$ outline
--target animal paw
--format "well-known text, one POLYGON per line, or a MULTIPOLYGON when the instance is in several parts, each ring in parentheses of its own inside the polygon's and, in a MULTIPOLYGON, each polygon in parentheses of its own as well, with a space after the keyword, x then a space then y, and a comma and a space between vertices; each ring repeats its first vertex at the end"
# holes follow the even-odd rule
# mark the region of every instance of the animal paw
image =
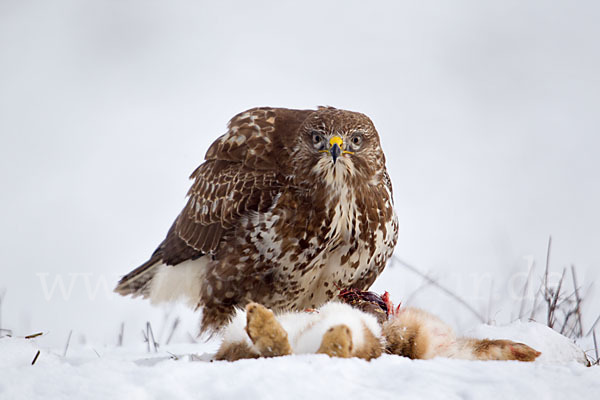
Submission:
POLYGON ((288 336, 286 332, 275 317, 272 311, 257 303, 251 303, 246 306, 246 312, 247 320, 246 331, 251 340, 261 356, 270 357, 282 356, 291 354, 291 347, 288 340, 288 336))
POLYGON ((515 360, 529 362, 534 361, 542 353, 522 343, 519 343, 508 340, 495 340, 483 339, 475 346, 474 353, 479 359, 488 360, 515 360))
POLYGON ((535 360, 542 353, 522 343, 514 343, 509 345, 510 352, 514 360, 530 362, 535 360))
POLYGON ((352 351, 353 347, 351 329, 347 326, 343 324, 341 325, 337 325, 328 329, 326 333, 323 335, 321 344, 317 353, 326 354, 332 357, 337 357, 348 358, 352 356, 352 351))

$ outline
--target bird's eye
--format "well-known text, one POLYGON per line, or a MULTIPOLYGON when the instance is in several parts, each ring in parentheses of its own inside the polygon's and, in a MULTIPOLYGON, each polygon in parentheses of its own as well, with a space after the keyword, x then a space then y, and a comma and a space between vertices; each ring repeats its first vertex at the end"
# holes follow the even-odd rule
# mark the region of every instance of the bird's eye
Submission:
POLYGON ((363 141, 363 137, 362 134, 356 133, 358 134, 354 134, 351 138, 351 142, 354 148, 359 148, 363 141))
POLYGON ((316 132, 313 132, 312 135, 313 144, 316 145, 318 145, 322 143, 323 141, 323 136, 320 134, 316 132))

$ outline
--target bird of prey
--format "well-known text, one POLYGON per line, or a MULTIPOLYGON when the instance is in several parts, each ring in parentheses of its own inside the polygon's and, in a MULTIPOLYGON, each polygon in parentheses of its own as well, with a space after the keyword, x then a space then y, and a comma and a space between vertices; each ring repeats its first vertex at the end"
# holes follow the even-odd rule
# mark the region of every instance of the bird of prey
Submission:
POLYGON ((262 107, 251 109, 234 116, 228 124, 228 130, 209 147, 204 161, 191 175, 192 182, 187 203, 150 259, 123 277, 115 289, 118 294, 148 297, 152 303, 183 300, 196 309, 202 307, 202 331, 219 329, 229 321, 237 308, 256 302, 280 311, 316 308, 333 298, 341 288, 368 289, 384 268, 396 245, 398 224, 393 205, 392 188, 378 134, 371 120, 364 114, 329 107, 307 110, 262 107))

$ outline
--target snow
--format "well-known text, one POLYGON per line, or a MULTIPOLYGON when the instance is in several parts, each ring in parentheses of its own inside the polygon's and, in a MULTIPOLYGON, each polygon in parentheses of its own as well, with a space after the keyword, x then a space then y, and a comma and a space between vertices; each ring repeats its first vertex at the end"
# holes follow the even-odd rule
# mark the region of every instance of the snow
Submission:
POLYGON ((568 392, 570 398, 593 399, 600 397, 600 368, 583 366, 580 359, 582 352, 567 339, 538 323, 515 323, 505 327, 481 326, 473 330, 478 336, 511 338, 521 340, 540 349, 545 355, 532 364, 513 361, 469 361, 440 358, 432 360, 412 360, 387 354, 369 362, 358 359, 342 359, 313 354, 231 362, 209 361, 220 341, 214 339, 198 344, 181 344, 162 347, 155 353, 147 353, 143 346, 92 348, 88 346, 72 346, 65 358, 51 349, 40 348, 36 339, 0 338, 0 399, 63 399, 75 397, 85 399, 125 398, 130 399, 190 399, 207 398, 230 399, 305 399, 313 396, 331 398, 375 398, 380 399, 427 398, 431 399, 508 398, 512 399, 561 398, 568 392), (41 353, 34 366, 30 364, 39 348, 41 353))

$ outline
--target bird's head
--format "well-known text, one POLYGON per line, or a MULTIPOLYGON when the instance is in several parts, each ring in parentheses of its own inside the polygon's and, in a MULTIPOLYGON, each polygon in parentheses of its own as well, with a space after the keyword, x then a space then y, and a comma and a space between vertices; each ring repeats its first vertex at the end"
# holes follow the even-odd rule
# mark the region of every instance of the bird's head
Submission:
POLYGON ((348 185, 351 180, 357 180, 361 183, 369 182, 380 175, 384 169, 385 159, 381 148, 378 134, 371 120, 363 114, 327 107, 320 107, 305 120, 299 129, 296 157, 297 176, 312 184, 318 185, 324 183, 328 186, 348 185))

